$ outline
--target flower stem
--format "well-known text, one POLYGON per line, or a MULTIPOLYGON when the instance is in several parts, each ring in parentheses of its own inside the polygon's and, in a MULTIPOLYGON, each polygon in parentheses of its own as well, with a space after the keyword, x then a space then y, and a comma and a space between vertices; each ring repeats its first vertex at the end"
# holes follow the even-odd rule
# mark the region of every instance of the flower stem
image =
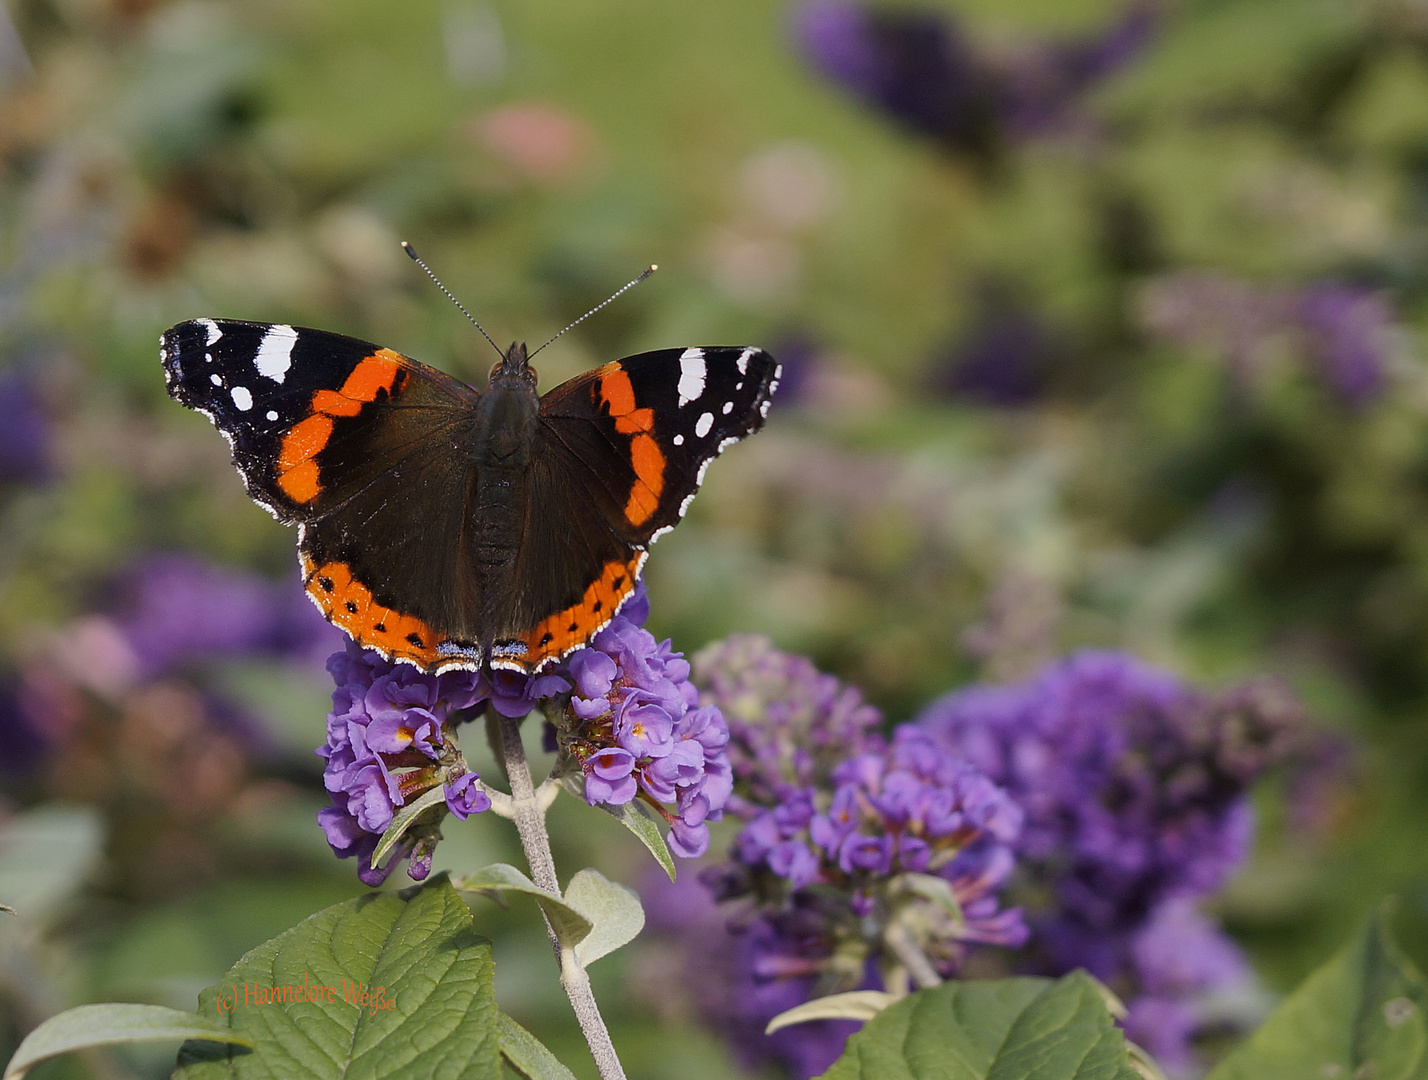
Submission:
POLYGON ((913 980, 919 988, 927 988, 940 985, 943 981, 926 956, 914 941, 901 921, 894 919, 884 931, 884 940, 907 969, 913 980))
MULTIPOLYGON (((562 895, 555 869, 545 822, 546 807, 536 793, 521 740, 518 720, 502 717, 500 723, 502 757, 511 789, 513 817, 535 884, 557 896, 562 895)), ((547 927, 561 970, 561 981, 597 1065, 602 1080, 625 1080, 625 1074, 595 1000, 588 975, 570 948, 563 947, 547 920, 547 927)))

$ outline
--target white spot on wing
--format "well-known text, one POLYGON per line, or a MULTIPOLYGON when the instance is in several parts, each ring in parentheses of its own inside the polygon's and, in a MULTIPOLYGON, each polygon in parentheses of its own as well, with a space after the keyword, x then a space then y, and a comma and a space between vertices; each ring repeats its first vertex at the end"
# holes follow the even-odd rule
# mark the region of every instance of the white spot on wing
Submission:
POLYGON ((753 347, 746 347, 736 361, 736 365, 739 372, 742 376, 747 373, 748 361, 757 350, 753 347))
POLYGON ((269 422, 278 420, 279 414, 274 410, 268 410, 266 414, 266 418, 269 422))
POLYGON ((253 400, 251 392, 245 387, 238 386, 231 389, 230 394, 235 406, 241 411, 247 411, 252 408, 253 400))
POLYGON ((259 374, 280 383, 284 382, 285 375, 291 365, 291 353, 297 339, 297 331, 289 325, 276 324, 270 327, 261 342, 254 362, 259 374))
POLYGON ((695 429, 696 436, 702 438, 708 435, 713 425, 713 417, 712 413, 706 412, 701 415, 696 424, 695 429))
POLYGON ((678 392, 678 404, 681 408, 700 397, 704 391, 706 379, 706 366, 703 350, 698 348, 685 349, 679 360, 681 373, 677 388, 678 392))
POLYGON ((683 434, 675 434, 672 440, 673 444, 677 446, 682 446, 684 443, 684 438, 683 434))
POLYGON ((221 338, 222 332, 213 319, 202 318, 195 321, 204 328, 206 333, 206 345, 211 346, 221 338))
POLYGON ((210 375, 210 381, 215 386, 222 386, 222 378, 217 374, 215 373, 210 375))
POLYGON ((728 415, 732 412, 734 405, 733 401, 726 401, 721 410, 724 415, 728 415))

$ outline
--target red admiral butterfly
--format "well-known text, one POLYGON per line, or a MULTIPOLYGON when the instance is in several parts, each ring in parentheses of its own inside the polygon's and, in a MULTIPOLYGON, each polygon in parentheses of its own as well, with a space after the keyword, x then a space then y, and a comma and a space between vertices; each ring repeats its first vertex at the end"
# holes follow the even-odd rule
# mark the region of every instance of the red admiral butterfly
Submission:
POLYGON ((306 591, 327 618, 363 646, 430 672, 483 665, 530 673, 578 648, 610 621, 631 594, 651 543, 680 520, 715 455, 761 427, 780 373, 774 358, 757 348, 717 347, 660 350, 631 356, 578 376, 539 397, 524 344, 513 344, 492 371, 484 392, 388 349, 329 332, 272 324, 202 319, 176 324, 161 337, 161 352, 170 396, 207 416, 227 439, 249 495, 281 521, 299 526, 299 557, 306 591))

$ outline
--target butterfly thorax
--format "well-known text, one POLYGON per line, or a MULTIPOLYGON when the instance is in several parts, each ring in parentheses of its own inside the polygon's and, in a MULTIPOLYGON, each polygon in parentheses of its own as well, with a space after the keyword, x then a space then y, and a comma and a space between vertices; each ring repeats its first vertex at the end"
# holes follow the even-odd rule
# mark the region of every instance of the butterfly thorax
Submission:
POLYGON ((488 388, 477 404, 471 451, 479 469, 521 470, 528 464, 534 443, 539 406, 534 370, 528 367, 524 344, 514 343, 501 363, 493 367, 488 388))

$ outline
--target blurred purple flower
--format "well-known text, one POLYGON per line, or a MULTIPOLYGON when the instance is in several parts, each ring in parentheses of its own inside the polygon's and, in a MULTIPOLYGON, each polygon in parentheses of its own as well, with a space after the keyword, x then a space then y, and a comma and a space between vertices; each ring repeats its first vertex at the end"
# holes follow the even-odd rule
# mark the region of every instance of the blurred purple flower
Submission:
POLYGON ((1149 334, 1183 347, 1207 349, 1221 357, 1235 377, 1250 384, 1286 342, 1296 347, 1308 370, 1332 395, 1351 409, 1362 409, 1382 397, 1387 388, 1389 363, 1398 331, 1395 312, 1383 291, 1327 279, 1299 286, 1261 285, 1215 274, 1175 273, 1150 282, 1142 296, 1141 319, 1149 334))
MULTIPOLYGON (((1049 899, 1029 916, 1043 971, 1058 975, 1081 965, 1108 982, 1134 1006, 1141 994, 1153 996, 1161 1013, 1189 990, 1166 971, 1176 932, 1193 924, 1180 906, 1172 922, 1166 905, 1183 905, 1218 888, 1246 855, 1253 825, 1246 792, 1255 779, 1284 755, 1300 710, 1290 690, 1272 679, 1253 682, 1217 696, 1196 691, 1172 675, 1119 652, 1081 652, 1018 684, 968 687, 933 703, 916 722, 939 746, 965 756, 1006 788, 1026 812, 1026 824, 1016 845, 1022 879, 1033 893, 1049 899)), ((1207 957, 1210 939, 1222 960, 1192 981, 1197 994, 1220 973, 1243 971, 1234 946, 1207 923, 1198 923, 1195 948, 1207 957)), ((1187 1044, 1161 1044, 1168 1057, 1191 1053, 1187 1044)))
POLYGON ((1378 399, 1386 387, 1386 362, 1391 349, 1391 338, 1395 318, 1393 310, 1382 293, 1368 288, 1339 282, 1323 281, 1302 288, 1298 298, 1298 316, 1309 337, 1309 352, 1324 383, 1351 407, 1363 407, 1378 399))
POLYGON ((998 113, 1008 133, 1017 138, 1063 129, 1072 119, 1072 113, 1079 99, 1101 82, 1138 59, 1149 47, 1161 17, 1160 5, 1152 0, 1135 0, 1103 30, 1078 39, 1049 42, 1028 47, 1003 66, 996 81, 998 113))
POLYGON ((1006 284, 994 281, 982 284, 977 300, 980 309, 968 331, 941 356, 935 359, 931 380, 933 390, 954 398, 963 398, 993 406, 1014 407, 1031 403, 1042 391, 1049 375, 1064 358, 1064 347, 1059 336, 1027 305, 1019 301, 1006 284))
MULTIPOLYGON (((763 1031, 771 1018, 814 997, 818 992, 819 970, 830 963, 836 941, 825 932, 826 918, 806 906, 782 914, 764 913, 747 920, 732 920, 698 880, 682 875, 675 883, 660 875, 640 887, 651 935, 668 941, 682 959, 685 969, 675 972, 676 984, 693 1000, 683 1001, 688 1021, 697 1018, 723 1036, 740 1064, 752 1072, 776 1061, 796 1080, 806 1080, 825 1071, 841 1053, 846 1039, 862 1025, 849 1021, 815 1021, 784 1028, 770 1036, 763 1031)), ((668 998, 665 988, 636 986, 643 996, 668 998)))
POLYGON ((699 652, 694 664, 703 703, 718 707, 728 726, 730 761, 737 793, 729 809, 742 809, 775 803, 785 788, 827 783, 844 758, 858 751, 883 721, 878 711, 866 703, 858 690, 818 671, 809 659, 774 649, 769 639, 755 635, 734 635, 699 652))
POLYGON ((1070 125, 1080 99, 1096 84, 1139 57, 1150 39, 1158 18, 1158 4, 1134 2, 1108 29, 1082 39, 1046 42, 1027 47, 1010 60, 999 62, 968 41, 946 13, 875 7, 847 0, 808 0, 796 9, 792 33, 802 52, 819 71, 912 131, 932 138, 951 150, 990 162, 1002 143, 1055 132, 1070 125))
POLYGON ((299 659, 330 652, 345 640, 289 582, 273 582, 253 574, 224 568, 184 554, 155 555, 136 564, 120 582, 114 621, 140 663, 142 676, 152 678, 167 674, 186 665, 247 654, 262 654, 299 659))
POLYGON ((52 440, 49 421, 30 379, 18 370, 0 371, 0 485, 15 484, 39 484, 49 480, 53 473, 52 440))

